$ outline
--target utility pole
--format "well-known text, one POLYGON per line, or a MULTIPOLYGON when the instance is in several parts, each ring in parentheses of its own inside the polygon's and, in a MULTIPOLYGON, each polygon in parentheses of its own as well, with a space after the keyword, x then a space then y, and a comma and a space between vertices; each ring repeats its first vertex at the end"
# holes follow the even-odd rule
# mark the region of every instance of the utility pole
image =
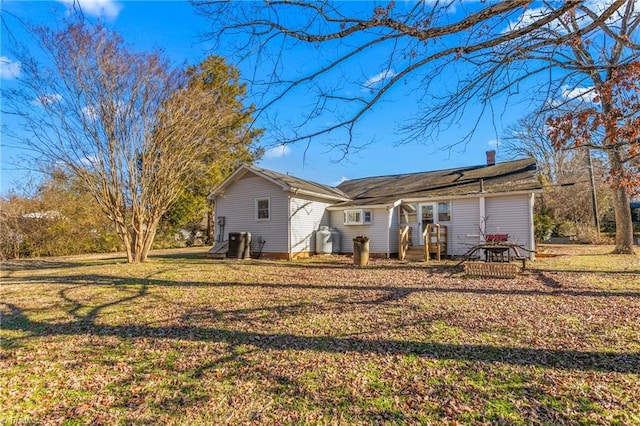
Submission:
POLYGON ((596 231, 597 238, 600 239, 600 228, 599 215, 597 203, 596 189, 593 168, 591 153, 589 148, 586 148, 587 154, 591 187, 592 205, 592 209, 596 231))

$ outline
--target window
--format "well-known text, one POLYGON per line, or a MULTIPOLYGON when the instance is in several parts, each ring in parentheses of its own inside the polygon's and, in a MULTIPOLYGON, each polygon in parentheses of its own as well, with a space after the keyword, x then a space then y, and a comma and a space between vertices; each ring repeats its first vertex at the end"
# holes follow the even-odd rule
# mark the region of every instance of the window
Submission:
POLYGON ((260 199, 256 199, 255 202, 256 215, 255 216, 256 220, 270 220, 270 198, 262 198, 260 199))
POLYGON ((358 209, 356 210, 348 210, 344 211, 344 225, 354 225, 371 224, 373 218, 371 210, 358 209))
POLYGON ((438 221, 441 222, 446 222, 451 221, 451 210, 450 203, 448 202, 439 202, 438 205, 438 221))

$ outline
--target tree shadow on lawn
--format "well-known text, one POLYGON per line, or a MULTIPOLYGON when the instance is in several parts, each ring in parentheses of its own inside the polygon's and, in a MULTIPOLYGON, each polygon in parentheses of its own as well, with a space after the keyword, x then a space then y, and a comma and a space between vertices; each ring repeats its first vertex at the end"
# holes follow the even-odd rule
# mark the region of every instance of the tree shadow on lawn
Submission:
POLYGON ((2 329, 25 332, 27 336, 3 340, 3 348, 10 349, 16 341, 28 338, 51 336, 115 336, 126 339, 135 338, 178 339, 224 343, 234 348, 245 344, 262 350, 297 351, 310 351, 332 353, 344 353, 353 352, 365 354, 415 355, 439 359, 527 365, 568 370, 590 370, 603 372, 640 373, 640 352, 616 353, 612 352, 510 347, 487 345, 458 344, 382 339, 381 340, 353 337, 311 336, 288 334, 273 334, 188 325, 155 326, 145 325, 104 325, 95 323, 98 313, 105 308, 146 296, 148 288, 144 284, 140 289, 123 298, 93 307, 86 315, 79 316, 82 305, 73 301, 71 312, 76 320, 65 323, 54 323, 30 320, 19 307, 3 301, 2 329))
POLYGON ((62 269, 106 265, 120 263, 126 263, 126 257, 118 254, 112 255, 105 255, 92 259, 62 260, 58 258, 24 259, 2 261, 2 271, 10 272, 43 270, 56 269, 62 269))
MULTIPOLYGON (((532 288, 504 288, 490 284, 483 288, 465 286, 464 280, 457 285, 447 286, 442 286, 426 284, 415 286, 406 285, 352 284, 290 283, 255 283, 230 281, 218 282, 196 281, 174 281, 150 278, 125 277, 112 275, 93 274, 69 276, 34 276, 20 277, 13 280, 3 280, 4 285, 18 285, 32 283, 98 285, 121 287, 129 286, 190 287, 207 287, 214 288, 237 287, 275 289, 283 289, 353 291, 375 291, 388 292, 388 295, 374 301, 364 301, 363 304, 380 303, 402 299, 414 293, 439 293, 495 295, 544 296, 565 296, 601 298, 608 297, 623 297, 640 298, 640 291, 628 290, 615 291, 592 289, 582 289, 576 290, 563 287, 555 278, 548 276, 545 272, 539 271, 533 274, 548 290, 532 288)), ((157 273, 172 272, 171 268, 157 273)), ((521 284, 526 287, 530 284, 521 284)))
POLYGON ((633 275, 640 275, 640 269, 618 270, 610 271, 612 270, 585 269, 575 269, 561 268, 557 269, 537 267, 530 269, 536 272, 553 273, 561 273, 584 274, 598 274, 618 276, 633 275))

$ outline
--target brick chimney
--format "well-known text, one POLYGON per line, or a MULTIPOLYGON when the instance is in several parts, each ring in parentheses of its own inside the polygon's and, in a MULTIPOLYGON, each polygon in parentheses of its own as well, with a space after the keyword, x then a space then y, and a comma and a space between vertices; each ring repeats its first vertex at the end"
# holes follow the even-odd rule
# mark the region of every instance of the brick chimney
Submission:
POLYGON ((490 151, 486 151, 486 165, 489 166, 495 165, 496 161, 496 151, 494 150, 488 150, 490 151))

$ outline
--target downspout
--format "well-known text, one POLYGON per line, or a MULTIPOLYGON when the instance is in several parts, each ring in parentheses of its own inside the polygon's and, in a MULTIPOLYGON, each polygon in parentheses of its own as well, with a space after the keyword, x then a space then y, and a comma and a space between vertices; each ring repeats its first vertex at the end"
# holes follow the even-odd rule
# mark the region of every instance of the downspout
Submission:
POLYGON ((387 248, 387 252, 386 254, 388 260, 390 257, 390 235, 392 223, 393 215, 393 211, 394 207, 393 206, 389 206, 388 208, 387 206, 388 217, 387 238, 386 244, 387 248))
POLYGON ((486 242, 486 214, 485 197, 480 195, 479 200, 479 227, 481 242, 486 242))
POLYGON ((292 260, 291 239, 291 228, 292 222, 291 207, 291 203, 292 195, 288 195, 287 212, 288 221, 287 222, 287 232, 288 260, 292 260))
POLYGON ((533 261, 535 260, 535 233, 534 216, 533 211, 534 213, 534 208, 535 194, 531 192, 529 202, 529 214, 530 244, 532 252, 530 254, 530 260, 533 261))
MULTIPOLYGON (((484 179, 480 179, 479 184, 480 185, 479 192, 480 196, 478 200, 479 200, 479 225, 480 239, 480 243, 486 242, 486 211, 485 198, 484 194, 485 192, 484 183, 484 179)), ((489 157, 490 153, 487 150, 487 159, 489 163, 489 157)), ((495 150, 494 153, 495 156, 495 150)))
POLYGON ((288 260, 293 260, 292 243, 292 212, 291 205, 292 198, 296 196, 299 190, 298 188, 293 188, 293 194, 288 195, 287 218, 288 216, 287 230, 287 234, 288 256, 288 260))

